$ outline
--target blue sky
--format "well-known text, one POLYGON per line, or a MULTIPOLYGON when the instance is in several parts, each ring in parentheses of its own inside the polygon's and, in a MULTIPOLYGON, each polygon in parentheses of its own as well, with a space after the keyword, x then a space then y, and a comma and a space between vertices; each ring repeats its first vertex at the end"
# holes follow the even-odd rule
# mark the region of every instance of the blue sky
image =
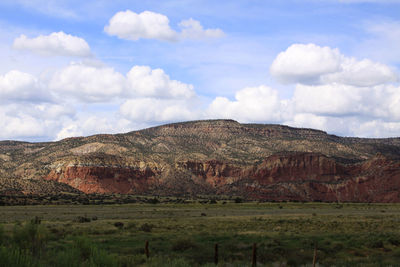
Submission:
POLYGON ((70 136, 125 132, 171 122, 200 119, 230 118, 245 123, 277 123, 300 127, 316 128, 344 136, 381 137, 400 136, 400 90, 399 77, 400 55, 400 1, 347 0, 229 1, 124 1, 83 1, 5 0, 0 2, 0 110, 0 140, 10 139, 34 141, 58 140, 70 136))

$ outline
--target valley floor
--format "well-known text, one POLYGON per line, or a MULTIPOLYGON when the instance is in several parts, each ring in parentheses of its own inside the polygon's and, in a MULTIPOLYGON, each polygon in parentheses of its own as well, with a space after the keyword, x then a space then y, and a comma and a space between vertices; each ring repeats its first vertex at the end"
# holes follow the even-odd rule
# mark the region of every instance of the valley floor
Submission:
POLYGON ((183 204, 160 203, 156 204, 66 205, 0 206, 0 266, 14 264, 18 266, 204 266, 214 266, 214 244, 218 244, 219 266, 251 266, 253 243, 257 244, 257 266, 278 266, 283 265, 296 266, 312 264, 315 245, 317 243, 317 261, 320 266, 376 266, 397 265, 400 260, 400 204, 372 204, 346 203, 342 204, 312 203, 234 203, 234 201, 218 201, 214 204, 202 204, 195 201, 183 204), (145 244, 147 240, 149 245, 149 260, 145 254, 145 244))

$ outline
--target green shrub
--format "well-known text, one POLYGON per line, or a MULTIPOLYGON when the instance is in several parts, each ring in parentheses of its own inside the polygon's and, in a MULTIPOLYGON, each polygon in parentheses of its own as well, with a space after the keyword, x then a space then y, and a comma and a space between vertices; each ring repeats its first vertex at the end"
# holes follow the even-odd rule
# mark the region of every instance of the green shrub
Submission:
POLYGON ((180 239, 173 242, 171 249, 174 251, 185 251, 189 249, 196 248, 197 248, 197 246, 192 240, 188 239, 180 239))
POLYGON ((0 245, 2 245, 4 243, 5 239, 5 233, 3 225, 0 224, 0 245))
POLYGON ((19 249, 15 249, 3 247, 0 247, 0 267, 34 267, 39 266, 36 260, 32 258, 32 256, 19 249))
POLYGON ((243 199, 239 197, 236 197, 235 199, 235 203, 242 203, 243 201, 243 199))
POLYGON ((116 222, 115 221, 114 226, 119 229, 123 229, 124 225, 124 223, 120 222, 116 222))
POLYGON ((153 267, 190 267, 194 265, 192 264, 185 259, 183 258, 177 258, 173 259, 162 257, 155 257, 151 258, 144 264, 140 266, 153 267))
POLYGON ((155 227, 151 224, 145 223, 141 225, 139 229, 142 231, 147 232, 151 232, 153 227, 155 227))
POLYGON ((86 217, 82 216, 78 216, 72 221, 76 222, 81 223, 91 222, 91 219, 85 216, 86 217))
POLYGON ((15 225, 13 233, 13 242, 16 246, 22 250, 30 251, 32 255, 39 258, 41 254, 49 237, 47 229, 41 225, 37 220, 32 220, 32 221, 23 225, 24 226, 15 225))
POLYGON ((105 251, 98 248, 85 236, 75 238, 72 247, 63 250, 59 252, 55 257, 51 265, 51 266, 62 267, 78 266, 87 267, 107 267, 120 266, 118 259, 114 256, 110 255, 105 251))

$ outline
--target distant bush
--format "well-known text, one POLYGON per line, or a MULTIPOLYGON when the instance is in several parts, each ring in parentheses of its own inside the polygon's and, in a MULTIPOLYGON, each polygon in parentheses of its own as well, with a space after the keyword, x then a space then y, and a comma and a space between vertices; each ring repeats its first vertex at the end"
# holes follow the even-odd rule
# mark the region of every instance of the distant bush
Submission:
POLYGON ((174 251, 184 251, 193 248, 197 248, 197 246, 192 240, 188 239, 180 239, 173 242, 171 249, 174 251))
POLYGON ((242 203, 243 201, 243 199, 239 197, 236 197, 234 201, 236 202, 234 203, 242 203))
POLYGON ((151 224, 145 223, 141 225, 139 229, 140 230, 146 232, 151 232, 153 227, 155 227, 151 224))
POLYGON ((123 229, 124 225, 124 223, 120 222, 115 222, 114 225, 116 227, 119 229, 123 229))
POLYGON ((137 226, 135 222, 129 222, 126 227, 126 229, 136 229, 137 226))
POLYGON ((157 198, 151 198, 153 199, 149 199, 148 198, 147 203, 153 204, 157 204, 160 203, 159 199, 157 198))
POLYGON ((395 246, 399 246, 400 244, 400 240, 398 238, 394 237, 389 237, 388 242, 393 245, 395 246))
POLYGON ((77 216, 73 221, 74 222, 82 223, 91 222, 91 219, 85 216, 86 217, 81 216, 77 216))

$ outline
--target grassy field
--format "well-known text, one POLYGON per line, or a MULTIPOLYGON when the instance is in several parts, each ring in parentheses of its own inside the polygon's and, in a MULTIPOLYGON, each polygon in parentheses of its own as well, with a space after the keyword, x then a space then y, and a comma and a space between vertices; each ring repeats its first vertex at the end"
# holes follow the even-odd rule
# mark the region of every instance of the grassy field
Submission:
POLYGON ((251 266, 253 243, 257 243, 257 254, 258 266, 276 266, 287 265, 292 266, 311 265, 313 260, 314 246, 317 242, 318 264, 322 266, 397 266, 400 261, 400 204, 356 204, 298 203, 239 203, 219 201, 215 204, 201 204, 194 201, 186 204, 164 204, 83 205, 7 206, 0 207, 0 266, 5 266, 7 261, 19 266, 201 266, 214 266, 214 246, 217 242, 219 249, 219 266, 251 266), (149 244, 150 259, 146 259, 144 247, 147 240, 149 244), (32 220, 35 216, 41 219, 32 220))

